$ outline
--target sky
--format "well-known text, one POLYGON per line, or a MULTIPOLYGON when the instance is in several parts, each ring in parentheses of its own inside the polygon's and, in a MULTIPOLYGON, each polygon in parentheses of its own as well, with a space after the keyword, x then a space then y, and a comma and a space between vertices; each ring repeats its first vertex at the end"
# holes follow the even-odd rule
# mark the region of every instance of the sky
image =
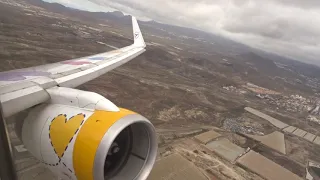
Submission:
POLYGON ((234 40, 250 46, 296 59, 301 61, 320 65, 320 0, 115 0, 111 1, 101 0, 45 0, 51 2, 57 2, 70 7, 91 11, 111 11, 118 10, 135 16, 141 20, 154 20, 164 23, 194 28, 220 35, 234 40))

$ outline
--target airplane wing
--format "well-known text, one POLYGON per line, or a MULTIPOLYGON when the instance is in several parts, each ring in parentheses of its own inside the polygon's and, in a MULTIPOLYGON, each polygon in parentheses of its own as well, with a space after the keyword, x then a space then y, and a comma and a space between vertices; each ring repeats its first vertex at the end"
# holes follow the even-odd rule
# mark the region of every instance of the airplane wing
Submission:
POLYGON ((134 44, 123 48, 112 51, 86 57, 69 60, 51 64, 28 68, 4 72, 0 72, 0 100, 2 104, 3 112, 4 116, 7 117, 36 105, 44 102, 50 99, 50 97, 46 90, 47 89, 57 86, 62 87, 75 87, 94 79, 107 72, 129 61, 144 52, 146 45, 135 17, 132 17, 133 34, 134 38, 134 44))

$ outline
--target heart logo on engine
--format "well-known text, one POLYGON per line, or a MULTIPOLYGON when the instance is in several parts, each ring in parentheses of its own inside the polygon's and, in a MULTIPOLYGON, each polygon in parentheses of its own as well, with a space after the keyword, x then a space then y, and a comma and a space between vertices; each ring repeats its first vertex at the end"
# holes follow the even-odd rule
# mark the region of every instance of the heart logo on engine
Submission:
POLYGON ((55 152, 59 158, 62 158, 64 154, 67 149, 69 144, 72 140, 74 136, 78 131, 80 127, 83 123, 85 118, 85 114, 78 114, 78 115, 71 117, 68 121, 66 115, 59 115, 52 120, 50 125, 49 128, 49 137, 51 141, 51 145, 53 146, 55 152))

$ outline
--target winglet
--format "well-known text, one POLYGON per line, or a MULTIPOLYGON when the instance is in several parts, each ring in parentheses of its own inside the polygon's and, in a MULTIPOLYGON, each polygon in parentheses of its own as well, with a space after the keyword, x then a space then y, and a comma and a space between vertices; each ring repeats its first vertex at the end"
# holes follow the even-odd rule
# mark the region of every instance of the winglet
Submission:
POLYGON ((140 29, 136 18, 133 15, 132 17, 132 22, 133 30, 134 42, 134 46, 139 47, 144 47, 142 48, 146 47, 146 44, 145 43, 140 29))

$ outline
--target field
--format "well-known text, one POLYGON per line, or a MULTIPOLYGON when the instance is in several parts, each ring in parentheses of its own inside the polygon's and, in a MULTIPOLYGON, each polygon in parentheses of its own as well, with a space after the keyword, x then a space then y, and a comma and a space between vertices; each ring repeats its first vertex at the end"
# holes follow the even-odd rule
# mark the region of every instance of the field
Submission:
MULTIPOLYGON (((141 28, 147 44, 147 51, 143 54, 126 64, 96 79, 81 86, 80 89, 96 92, 104 96, 119 106, 136 111, 148 118, 156 126, 159 136, 163 139, 158 143, 161 149, 181 147, 188 136, 167 138, 167 136, 181 132, 191 132, 197 130, 205 131, 209 129, 216 129, 236 144, 244 148, 250 147, 253 143, 238 134, 247 133, 262 135, 278 130, 264 121, 244 111, 244 107, 254 107, 288 124, 297 126, 319 136, 320 125, 314 122, 308 121, 309 112, 318 102, 320 86, 320 68, 291 60, 275 55, 269 54, 223 38, 196 30, 151 22, 140 22, 141 28), (298 95, 305 99, 294 98, 298 95)), ((118 12, 112 13, 93 13, 75 10, 56 4, 50 4, 35 0, 0 0, 0 58, 1 62, 0 71, 4 71, 56 62, 111 50, 131 44, 132 40, 130 18, 118 12)), ((255 147, 257 151, 301 177, 305 175, 305 167, 309 159, 319 160, 320 147, 295 137, 286 134, 287 156, 280 155, 265 147, 255 147)), ((250 172, 243 173, 243 169, 234 166, 235 177, 241 176, 256 179, 260 178, 250 172)), ((215 177, 224 178, 220 171, 215 171, 215 177)), ((196 165, 206 171, 199 161, 196 165)), ((176 152, 176 148, 167 152, 176 152)), ((179 153, 186 154, 178 148, 179 153)), ((209 160, 205 159, 202 163, 209 160)))

